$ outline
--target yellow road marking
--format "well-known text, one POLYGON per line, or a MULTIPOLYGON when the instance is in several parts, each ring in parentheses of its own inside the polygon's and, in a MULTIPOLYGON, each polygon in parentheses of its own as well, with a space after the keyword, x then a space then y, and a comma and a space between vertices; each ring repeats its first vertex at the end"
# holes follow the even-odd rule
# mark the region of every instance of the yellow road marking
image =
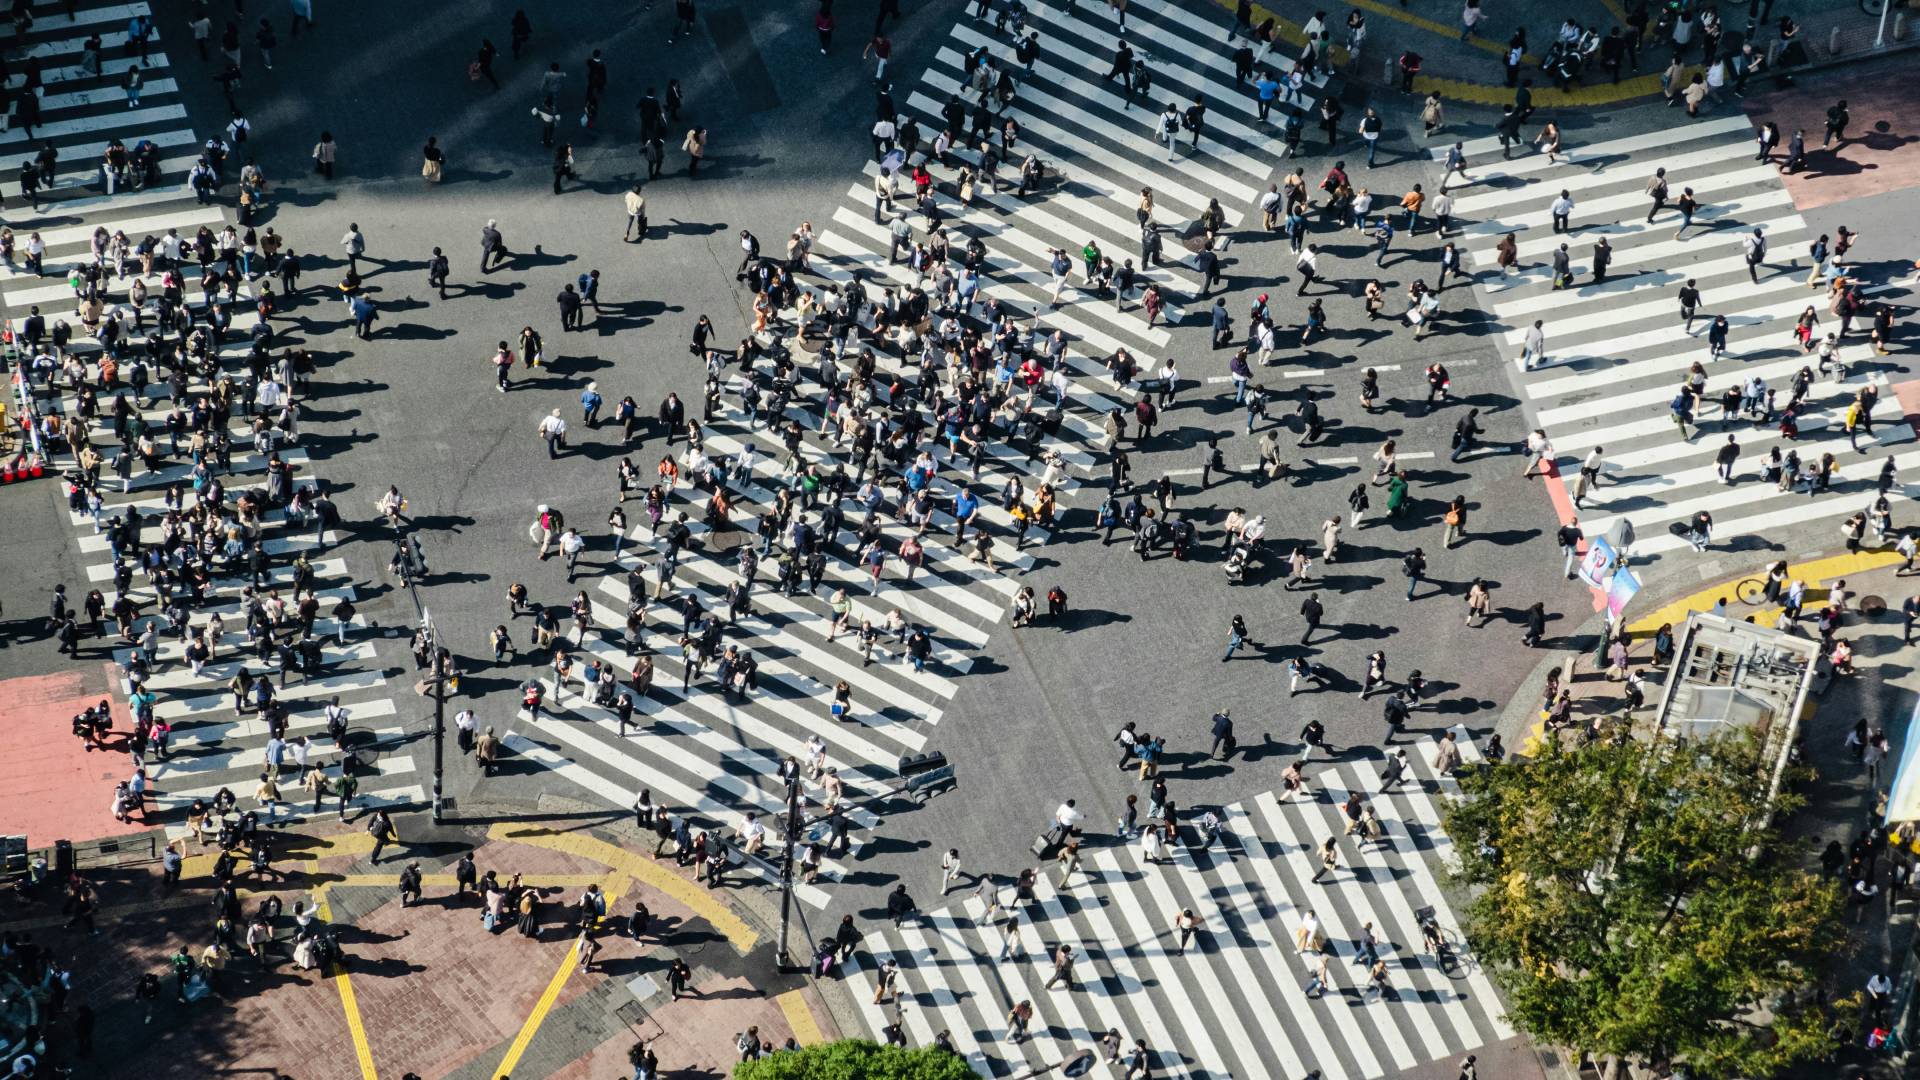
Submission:
MULTIPOLYGON (((361 1072, 363 1080, 379 1080, 355 994, 346 970, 337 964, 332 966, 332 972, 361 1072)), ((329 923, 333 922, 329 903, 326 897, 326 885, 316 892, 316 910, 321 920, 329 923)))
MULTIPOLYGON (((577 946, 570 942, 558 968, 498 1065, 492 1074, 497 1080, 510 1076, 556 1002, 559 995, 575 970, 579 967, 577 946)), ((606 890, 609 913, 621 895, 618 891, 606 890)))
POLYGON ((492 1074, 496 1078, 510 1075, 554 1004, 573 971, 578 966, 574 949, 570 946, 555 973, 503 1058, 492 1074))
MULTIPOLYGON (((1617 84, 1579 85, 1566 94, 1552 89, 1541 91, 1535 106, 1553 108, 1611 105, 1660 92, 1658 74, 1632 77, 1617 84)), ((1444 79, 1422 74, 1416 78, 1415 93, 1439 91, 1446 100, 1497 106, 1512 102, 1514 88, 1452 79, 1444 79)), ((1458 28, 1423 17, 1378 0, 1350 0, 1353 5, 1380 16, 1458 40, 1458 28)), ((1273 17, 1278 38, 1299 47, 1306 41, 1302 27, 1257 4, 1253 8, 1255 23, 1273 17)), ((1465 43, 1471 47, 1503 58, 1507 47, 1502 42, 1475 37, 1465 43)), ((1338 67, 1345 68, 1352 60, 1343 47, 1334 47, 1328 57, 1338 67)), ((1523 64, 1536 65, 1537 59, 1530 54, 1523 56, 1523 64)), ((1232 9, 1232 0, 1215 0, 1220 6, 1232 9)), ((1617 14, 1616 0, 1603 0, 1617 14)), ((1686 77, 1703 68, 1688 68, 1686 77)), ((1329 24, 1329 34, 1338 28, 1329 24)))
MULTIPOLYGON (((314 843, 295 849, 274 852, 273 864, 316 861, 320 859, 361 854, 371 850, 374 838, 359 829, 349 833, 313 837, 314 843)), ((210 874, 212 866, 218 857, 217 853, 202 853, 188 856, 183 862, 183 878, 191 878, 210 874)), ((236 849, 236 856, 241 866, 250 865, 243 850, 236 849)))
MULTIPOLYGON (((1296 47, 1304 47, 1306 40, 1304 27, 1256 3, 1252 8, 1253 22, 1256 26, 1266 19, 1272 18, 1276 38, 1296 47)), ((1329 45, 1328 60, 1337 67, 1345 65, 1351 59, 1346 48, 1338 45, 1329 45)), ((1235 6, 1232 0, 1214 0, 1218 4, 1230 10, 1235 6)), ((1330 23, 1326 31, 1330 33, 1336 28, 1330 23)))
POLYGON ((750 952, 758 940, 758 933, 709 891, 662 867, 648 858, 585 834, 503 823, 491 827, 488 839, 522 843, 568 853, 600 863, 641 883, 666 893, 714 926, 740 953, 750 952))
POLYGON ((776 996, 776 1001, 785 1017, 796 1040, 804 1047, 826 1042, 824 1035, 819 1027, 811 1010, 803 999, 801 990, 797 989, 776 996))
MULTIPOLYGON (((1660 93, 1660 77, 1656 74, 1632 77, 1617 84, 1576 85, 1565 94, 1554 87, 1536 88, 1534 103, 1536 108, 1558 108, 1608 105, 1660 93)), ((1512 103, 1515 92, 1513 88, 1448 79, 1435 78, 1422 74, 1416 78, 1416 93, 1438 90, 1444 99, 1496 106, 1512 103)), ((1688 68, 1684 79, 1697 69, 1688 68)))
MULTIPOLYGON (((1708 612, 1723 598, 1727 600, 1729 617, 1744 619, 1749 613, 1756 624, 1770 626, 1782 610, 1779 606, 1755 607, 1745 614, 1740 613, 1744 606, 1738 598, 1738 583, 1749 578, 1764 578, 1766 570, 1763 565, 1753 571, 1740 574, 1677 599, 1629 624, 1627 630, 1629 637, 1651 637, 1663 624, 1681 624, 1693 612, 1708 612)), ((1814 587, 1825 582, 1903 563, 1903 557, 1891 549, 1830 556, 1799 563, 1788 563, 1789 581, 1796 578, 1807 582, 1806 604, 1810 605, 1828 596, 1830 589, 1814 587)), ((1535 718, 1522 740, 1520 754, 1528 757, 1537 752, 1545 736, 1545 719, 1535 718)))
MULTIPOLYGON (((1397 6, 1381 3, 1376 0, 1350 0, 1352 5, 1386 18, 1455 39, 1459 36, 1460 26, 1451 26, 1413 13, 1397 6)), ((1504 43, 1475 36, 1467 41, 1466 45, 1504 58, 1507 49, 1504 43)), ((1525 63, 1533 63, 1535 58, 1527 54, 1522 56, 1525 63)))
MULTIPOLYGON (((1728 612, 1738 612, 1740 604, 1737 595, 1738 582, 1750 578, 1765 578, 1764 564, 1750 572, 1743 573, 1669 603, 1656 611, 1629 624, 1628 629, 1630 635, 1650 635, 1665 623, 1680 624, 1691 612, 1708 611, 1723 597, 1729 601, 1728 612)), ((1825 591, 1810 588, 1820 583, 1901 563, 1904 559, 1891 549, 1830 556, 1788 566, 1789 579, 1798 578, 1809 583, 1809 601, 1825 591)), ((1755 613, 1755 622, 1769 624, 1778 611, 1778 607, 1755 613)))

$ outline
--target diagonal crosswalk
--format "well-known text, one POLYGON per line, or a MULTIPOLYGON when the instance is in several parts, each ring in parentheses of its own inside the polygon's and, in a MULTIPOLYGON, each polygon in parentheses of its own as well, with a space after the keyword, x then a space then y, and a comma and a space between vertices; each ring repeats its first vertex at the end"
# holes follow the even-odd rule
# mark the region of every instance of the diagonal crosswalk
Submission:
MULTIPOLYGON (((1127 1051, 1144 1039, 1155 1076, 1289 1078, 1313 1074, 1336 1080, 1396 1075, 1514 1035, 1488 978, 1459 947, 1457 924, 1432 868, 1448 859, 1449 843, 1438 824, 1440 801, 1458 793, 1452 778, 1432 772, 1432 739, 1410 749, 1411 781, 1382 792, 1377 764, 1353 759, 1317 764, 1308 771, 1316 796, 1288 801, 1270 792, 1222 809, 1223 837, 1205 848, 1191 825, 1164 860, 1151 863, 1137 842, 1095 847, 1084 872, 1062 884, 1056 872, 1043 867, 1028 902, 998 881, 1002 909, 990 916, 978 891, 905 924, 871 931, 843 970, 866 1027, 878 1038, 895 1022, 916 1045, 945 1036, 983 1076, 1012 1076, 1056 1063, 1114 1030, 1127 1051), (1347 835, 1341 805, 1351 790, 1374 803, 1387 827, 1381 843, 1363 846, 1347 835), (1295 932, 1309 911, 1326 932, 1330 986, 1324 993, 1305 993, 1315 957, 1296 948, 1295 932), (1387 990, 1371 990, 1358 944, 1370 928, 1387 971, 1387 990), (1310 879, 1320 842, 1328 836, 1340 837, 1340 868, 1318 884, 1310 879), (1022 1000, 1035 1006, 1029 1041, 1010 1041, 1007 1013, 1022 1000), (1045 988, 1062 945, 1075 952, 1074 987, 1045 988), (1424 950, 1419 925, 1430 909, 1449 946, 1444 958, 1424 950), (888 962, 898 966, 898 999, 876 1003, 876 974, 888 962), (1202 927, 1183 950, 1173 925, 1182 910, 1194 911, 1202 927), (1019 924, 1019 947, 1006 947, 1008 921, 1019 924)), ((1469 764, 1478 758, 1457 728, 1469 764)))
MULTIPOLYGON (((1265 187, 1281 118, 1338 89, 1316 75, 1302 99, 1276 109, 1272 125, 1257 123, 1251 88, 1234 86, 1231 60, 1217 54, 1222 26, 1175 9, 1132 14, 1126 37, 1149 58, 1156 85, 1149 102, 1128 103, 1117 84, 1102 80, 1119 40, 1107 15, 1047 8, 1030 12, 1043 56, 999 119, 1016 119, 1022 131, 998 193, 982 182, 968 204, 960 202, 956 170, 979 166, 978 140, 956 139, 952 165, 927 160, 956 263, 969 237, 984 243, 980 295, 1035 326, 1037 337, 1065 332, 1059 436, 1030 458, 1019 441, 995 440, 977 477, 938 439, 933 440, 933 507, 923 531, 902 518, 904 458, 877 467, 890 486, 880 513, 868 515, 850 485, 844 526, 825 546, 829 557, 819 589, 782 597, 772 583, 779 544, 759 564, 751 614, 729 627, 724 638, 756 658, 759 689, 743 697, 722 692, 711 673, 687 680, 679 611, 655 601, 642 618, 655 676, 624 736, 613 709, 546 681, 554 718, 519 724, 509 747, 617 805, 643 789, 707 827, 739 828, 747 811, 779 817, 786 799, 779 766, 787 756, 805 758, 809 738, 823 740, 846 786, 855 851, 884 820, 901 753, 938 749, 941 716, 1017 591, 1034 557, 1018 547, 1005 485, 1018 481, 1026 505, 1044 482, 1064 501, 1082 495, 1106 414, 1118 407, 1103 360, 1121 348, 1151 358, 1171 341, 1167 329, 1148 325, 1136 294, 1120 306, 1070 286, 1051 308, 1051 248, 1078 254, 1087 243, 1140 264, 1136 207, 1143 182, 1157 193, 1152 219, 1165 233, 1161 265, 1136 268, 1164 290, 1169 322, 1191 321, 1200 284, 1185 239, 1212 203, 1234 224, 1265 187), (847 592, 853 621, 884 625, 893 614, 932 637, 926 670, 915 672, 898 637, 884 636, 868 663, 849 634, 826 641, 833 591, 847 592), (1209 123, 1196 149, 1186 136, 1170 164, 1152 132, 1165 101, 1199 96, 1210 102, 1209 123), (950 505, 962 488, 973 491, 994 544, 990 566, 956 539, 950 505), (1010 177, 1029 148, 1072 179, 1068 191, 1019 195, 1010 177), (890 556, 877 593, 860 559, 864 527, 890 556), (898 556, 909 533, 925 545, 924 565, 908 582, 898 556), (842 682, 854 696, 851 717, 836 721, 827 706, 842 682)), ((740 583, 738 552, 806 467, 856 469, 851 451, 820 433, 829 395, 806 381, 782 414, 752 422, 734 403, 744 381, 735 374, 721 411, 704 425, 704 452, 727 467, 751 447, 756 459, 727 483, 732 525, 723 536, 701 525, 714 493, 682 484, 668 512, 686 511, 695 540, 673 576, 674 593, 698 596, 707 612, 724 612, 728 587, 740 583), (788 420, 807 431, 791 465, 776 425, 788 420)), ((872 183, 880 166, 869 160, 816 240, 806 287, 874 285, 939 294, 936 282, 888 259, 890 228, 875 220, 872 183)), ((1012 65, 1012 45, 986 22, 962 17, 916 87, 896 94, 897 104, 921 125, 920 162, 931 147, 952 95, 970 110, 967 58, 984 53, 1012 65)), ((597 567, 589 593, 594 625, 582 650, 625 673, 642 645, 625 630, 630 599, 654 586, 660 546, 640 526, 638 549, 597 567)), ((782 322, 759 336, 811 372, 820 343, 782 322)), ((874 348, 879 385, 917 382, 919 363, 890 348, 874 348)), ((821 907, 843 873, 836 851, 802 900, 821 907)), ((811 776, 801 784, 811 836, 816 836, 827 793, 811 776)), ((1048 543, 1048 529, 1034 524, 1024 534, 1027 548, 1048 543)), ((882 388, 866 408, 897 409, 882 388)), ((976 307, 962 322, 980 328, 985 309, 976 307)), ((863 338, 875 329, 869 312, 858 317, 863 338)), ((1267 65, 1284 74, 1292 62, 1276 56, 1267 65)))
MULTIPOLYGON (((823 538, 829 556, 819 588, 784 595, 774 582, 777 547, 757 567, 749 611, 729 623, 723 640, 755 658, 756 689, 742 695, 721 688, 716 668, 691 673, 679 597, 696 596, 708 618, 728 618, 728 588, 742 582, 738 553, 799 474, 780 465, 786 449, 774 430, 730 408, 705 426, 703 449, 720 463, 734 462, 750 445, 758 459, 730 486, 731 526, 721 535, 702 523, 678 560, 669 601, 656 598, 661 543, 640 523, 633 548, 599 566, 586 590, 593 628, 578 640, 578 654, 625 676, 644 652, 654 665, 651 690, 617 688, 634 702, 634 723, 623 732, 612 701, 600 703, 582 687, 541 678, 547 694, 539 721, 523 711, 508 749, 619 806, 632 802, 641 789, 700 828, 739 829, 749 811, 770 822, 785 817, 784 760, 810 761, 810 742, 817 740, 844 785, 841 805, 852 827, 847 851, 824 856, 816 883, 795 891, 804 904, 825 908, 850 858, 884 819, 902 755, 938 748, 936 726, 1017 585, 1007 575, 1032 561, 1024 555, 989 571, 949 545, 952 534, 925 533, 926 561, 908 583, 901 563, 890 564, 876 593, 858 558, 854 531, 867 523, 863 514, 851 513, 838 535, 823 538), (880 628, 897 611, 904 625, 926 630, 932 644, 924 670, 914 671, 902 637, 890 633, 863 653, 858 632, 863 619, 880 628), (830 600, 844 589, 853 626, 826 640, 833 621, 830 600), (628 631, 628 606, 636 596, 649 601, 639 636, 628 631), (837 719, 829 708, 841 684, 851 693, 851 711, 837 719)), ((808 774, 801 781, 807 838, 825 842, 824 816, 831 800, 824 777, 808 774)), ((683 484, 672 493, 666 512, 704 521, 713 493, 683 484)), ((910 531, 884 512, 873 520, 879 535, 895 543, 910 531)), ((808 442, 799 461, 832 464, 832 449, 808 442)), ((765 880, 778 880, 772 863, 749 859, 746 870, 765 880)))
MULTIPOLYGON (((171 728, 167 753, 147 749, 148 816, 182 836, 187 806, 228 790, 242 811, 251 809, 271 736, 310 740, 307 761, 334 782, 350 766, 359 780, 358 806, 402 807, 426 801, 408 744, 421 729, 421 710, 403 703, 360 614, 336 620, 334 605, 358 600, 360 587, 335 549, 340 537, 266 495, 269 470, 290 469, 293 488, 325 488, 319 466, 282 422, 257 438, 244 356, 259 319, 251 310, 237 311, 211 366, 186 375, 177 401, 169 401, 168 370, 154 363, 147 392, 137 394, 124 373, 157 320, 165 258, 147 275, 132 250, 121 267, 111 250, 104 252, 103 324, 122 319, 121 376, 113 387, 101 384, 102 339, 84 326, 68 269, 94 263, 95 230, 125 234, 130 249, 175 229, 189 244, 202 226, 218 232, 227 219, 221 205, 202 205, 186 183, 202 146, 180 99, 178 77, 156 36, 143 60, 126 32, 130 19, 151 14, 147 2, 74 5, 45 0, 31 5, 32 25, 16 43, 40 71, 39 119, 30 133, 21 126, 18 101, 0 147, 18 160, 54 150, 50 180, 39 185, 37 210, 25 206, 16 172, 1 184, 16 245, 14 261, 0 269, 0 306, 18 334, 35 306, 47 323, 39 344, 22 346, 22 363, 45 353, 37 406, 73 426, 87 418, 101 462, 99 512, 70 497, 69 518, 85 573, 69 600, 78 608, 95 588, 109 606, 122 594, 135 605, 130 637, 121 638, 110 615, 103 636, 83 639, 82 654, 109 656, 127 671, 150 624, 157 634, 145 690, 154 696, 153 715, 171 728), (242 560, 188 558, 188 551, 216 552, 222 538, 189 522, 217 484, 223 491, 219 522, 257 536, 268 559, 257 579, 242 560), (299 639, 298 600, 308 592, 319 606, 311 630, 321 646, 310 667, 283 672, 278 649, 248 628, 250 609, 272 612, 272 644, 299 639), (100 164, 110 139, 132 150, 143 140, 155 145, 158 176, 151 183, 109 182, 100 164), (274 685, 273 709, 237 701, 229 683, 242 671, 274 685), (151 469, 117 437, 137 416, 155 440, 151 469), (214 653, 196 673, 185 657, 187 635, 205 631, 214 653), (328 737, 325 709, 335 703, 346 710, 349 732, 343 748, 328 737), (44 276, 32 273, 21 259, 34 233, 46 247, 44 276), (237 500, 251 494, 263 508, 252 525, 236 520, 237 500), (122 88, 132 67, 144 73, 137 106, 122 88), (175 405, 193 416, 174 440, 167 430, 175 405), (135 327, 131 290, 138 281, 150 295, 135 327), (100 35, 97 69, 82 62, 90 35, 100 35), (63 350, 53 349, 54 325, 63 321, 72 334, 63 350), (77 364, 88 393, 61 369, 77 364), (196 430, 211 439, 203 451, 192 449, 196 430), (231 441, 226 449, 210 441, 220 431, 231 441)), ((296 820, 314 812, 290 750, 278 782, 289 805, 276 816, 296 820)), ((15 96, 30 93, 26 64, 16 62, 8 86, 15 96)), ((233 192, 245 148, 235 147, 226 169, 226 194, 233 192)), ((202 325, 207 310, 197 293, 177 300, 202 325)), ((249 310, 256 282, 245 280, 235 307, 249 310)))
POLYGON ((1573 495, 1581 463, 1597 448, 1604 471, 1576 508, 1586 536, 1599 536, 1626 522, 1635 532, 1634 555, 1655 558, 1690 546, 1682 531, 1701 510, 1712 516, 1714 545, 1726 545, 1800 523, 1867 511, 1881 491, 1883 466, 1893 457, 1896 484, 1906 485, 1911 475, 1898 451, 1916 437, 1891 400, 1888 363, 1868 342, 1874 304, 1903 294, 1903 286, 1887 281, 1858 281, 1862 310, 1837 346, 1838 363, 1828 372, 1791 334, 1809 306, 1819 320, 1812 342, 1841 329, 1830 289, 1816 279, 1809 249, 1817 234, 1795 209, 1774 165, 1757 162, 1752 124, 1740 113, 1575 147, 1556 164, 1534 153, 1503 161, 1496 138, 1467 143, 1468 181, 1454 181, 1454 217, 1526 399, 1557 453, 1561 485, 1573 495), (1527 333, 1537 319, 1546 337, 1546 360, 1525 371, 1519 361, 1527 333), (1686 439, 1675 426, 1672 405, 1691 379, 1699 382, 1686 439), (1549 205, 1564 190, 1576 203, 1569 234, 1554 233, 1549 205), (1669 203, 1649 222, 1648 182, 1658 168, 1666 169, 1669 203), (1765 392, 1727 416, 1721 397, 1756 378, 1765 392), (1846 413, 1863 394, 1879 404, 1850 440, 1846 413), (1550 263, 1563 242, 1576 282, 1555 290, 1550 263), (1767 240, 1764 262, 1750 276, 1745 244, 1756 227, 1767 240), (1716 315, 1728 321, 1726 354, 1714 359, 1706 338, 1716 315), (1692 328, 1680 315, 1680 291, 1691 279, 1701 296, 1692 328), (1673 203, 1690 187, 1701 206, 1685 232, 1673 203), (1517 245, 1518 267, 1502 276, 1495 248, 1509 234, 1517 245), (1613 251, 1606 278, 1593 279, 1593 251, 1603 236, 1613 251), (1719 458, 1730 434, 1738 445, 1730 485, 1720 475, 1719 458), (1780 425, 1799 381, 1806 385, 1793 409, 1798 437, 1788 438, 1780 425), (1797 463, 1800 471, 1830 469, 1825 485, 1780 476, 1797 463))

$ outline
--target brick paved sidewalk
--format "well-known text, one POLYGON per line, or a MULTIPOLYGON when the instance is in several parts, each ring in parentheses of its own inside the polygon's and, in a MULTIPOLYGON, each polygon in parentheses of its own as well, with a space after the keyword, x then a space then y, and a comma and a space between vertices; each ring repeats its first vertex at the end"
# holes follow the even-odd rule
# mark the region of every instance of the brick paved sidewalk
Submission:
POLYGON ((239 1073, 330 1080, 417 1073, 423 1077, 581 1078, 628 1074, 627 1051, 637 1040, 650 1040, 664 1068, 719 1075, 735 1062, 734 1034, 754 1025, 767 1043, 819 1040, 828 1014, 802 977, 779 974, 770 937, 741 915, 731 897, 696 885, 668 860, 658 863, 569 822, 433 828, 420 816, 396 820, 406 844, 370 864, 370 840, 355 822, 278 835, 282 878, 258 883, 241 874, 241 898, 249 915, 271 894, 284 906, 275 946, 262 963, 242 954, 228 965, 217 994, 190 1004, 177 1003, 170 975, 149 1024, 132 992, 142 972, 165 973, 168 956, 184 945, 196 956, 211 938, 210 856, 190 858, 182 886, 167 891, 155 864, 90 871, 103 899, 97 933, 66 929, 52 885, 34 905, 0 907, 0 929, 45 946, 74 977, 67 1009, 50 1023, 50 1057, 90 1077, 192 1078, 239 1073), (455 899, 452 866, 466 849, 504 881, 516 873, 539 890, 542 928, 536 937, 484 931, 477 898, 455 899), (337 925, 348 960, 344 975, 298 970, 289 955, 294 902, 315 903, 337 925), (569 908, 588 882, 601 884, 619 921, 603 933, 595 971, 578 970, 569 908), (398 875, 411 860, 427 875, 423 901, 403 909, 397 895, 398 875), (83 1002, 98 1016, 90 1055, 78 1060, 72 1019, 83 1002), (692 994, 674 1002, 666 990, 665 968, 677 957, 693 969, 692 994), (653 931, 638 943, 617 932, 637 900, 653 913, 653 931))

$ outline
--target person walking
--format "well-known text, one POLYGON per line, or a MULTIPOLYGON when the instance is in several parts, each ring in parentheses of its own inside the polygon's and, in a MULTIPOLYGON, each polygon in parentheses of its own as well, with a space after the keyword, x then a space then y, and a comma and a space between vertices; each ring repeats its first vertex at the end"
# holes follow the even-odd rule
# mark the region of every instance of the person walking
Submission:
POLYGON ((1570 217, 1576 205, 1568 189, 1562 189, 1557 197, 1551 202, 1549 207, 1553 225, 1553 233, 1571 232, 1570 217))
POLYGON ((1300 644, 1305 645, 1309 643, 1314 633, 1319 627, 1324 616, 1325 610, 1316 593, 1310 593, 1299 609, 1305 623, 1300 644))
POLYGON ((1743 238, 1742 244, 1745 261, 1752 283, 1758 285, 1757 269, 1764 263, 1767 252, 1767 244, 1762 227, 1755 226, 1749 235, 1743 238))
POLYGON ((642 244, 646 238, 647 222, 646 202, 641 184, 636 182, 623 197, 623 202, 627 215, 626 227, 623 236, 623 240, 642 244))
POLYGON ((1076 989, 1072 971, 1075 960, 1074 947, 1070 944, 1061 944, 1053 956, 1053 973, 1043 986, 1043 989, 1052 989, 1056 983, 1064 983, 1067 990, 1071 991, 1076 989))
POLYGON ((1320 847, 1318 853, 1318 866, 1310 880, 1312 884, 1318 884, 1324 876, 1337 870, 1339 863, 1339 856, 1336 837, 1328 836, 1320 847))
POLYGON ((1841 98, 1827 110, 1825 116, 1825 131, 1821 145, 1823 149, 1836 140, 1844 147, 1846 139, 1846 129, 1850 122, 1850 116, 1847 100, 1841 98))

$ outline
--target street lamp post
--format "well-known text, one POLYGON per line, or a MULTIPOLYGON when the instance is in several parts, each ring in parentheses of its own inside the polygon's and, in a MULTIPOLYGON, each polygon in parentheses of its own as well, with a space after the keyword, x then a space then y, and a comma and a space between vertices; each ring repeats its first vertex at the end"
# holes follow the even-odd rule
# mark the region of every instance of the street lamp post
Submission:
POLYGON ((794 851, 801 838, 802 819, 800 804, 800 777, 797 768, 787 779, 787 843, 782 865, 782 892, 781 915, 777 957, 780 964, 789 968, 793 967, 788 946, 791 908, 793 899, 794 851))
POLYGON ((457 684, 458 676, 451 671, 451 655, 439 645, 437 631, 428 623, 432 663, 431 683, 434 695, 433 766, 431 817, 435 825, 443 823, 443 785, 444 709, 449 680, 457 684))
POLYGON ((407 589, 427 637, 428 663, 424 684, 431 689, 434 702, 433 731, 433 765, 431 819, 435 825, 443 824, 444 802, 443 784, 444 772, 444 708, 449 687, 457 691, 458 675, 454 668, 451 653, 441 645, 437 628, 428 609, 422 604, 417 589, 418 580, 427 570, 424 552, 416 536, 398 535, 395 539, 395 554, 391 566, 407 589))

